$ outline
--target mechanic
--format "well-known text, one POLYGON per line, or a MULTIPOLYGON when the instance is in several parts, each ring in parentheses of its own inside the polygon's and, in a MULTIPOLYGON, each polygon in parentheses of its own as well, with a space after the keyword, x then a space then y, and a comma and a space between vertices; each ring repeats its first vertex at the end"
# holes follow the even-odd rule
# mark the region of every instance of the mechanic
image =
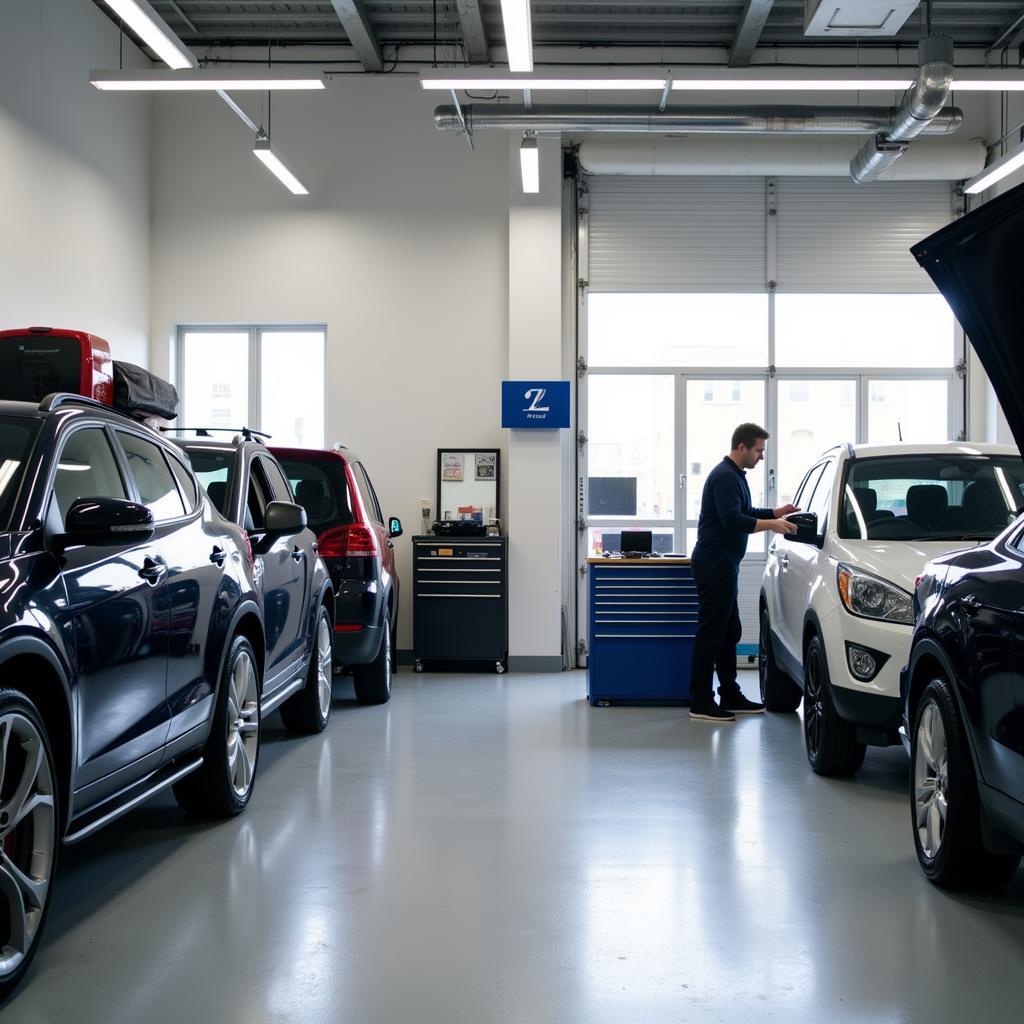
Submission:
POLYGON ((764 713, 764 705, 744 698, 737 681, 737 646, 742 632, 738 606, 738 573, 750 534, 767 531, 778 534, 796 534, 797 526, 781 517, 800 510, 793 503, 776 508, 754 508, 745 473, 762 461, 769 433, 757 424, 743 423, 733 432, 730 453, 710 472, 703 489, 697 540, 690 559, 699 601, 698 625, 692 658, 690 689, 691 696, 690 719, 717 722, 735 721, 735 715, 764 713), (721 704, 714 699, 713 676, 717 670, 721 704))

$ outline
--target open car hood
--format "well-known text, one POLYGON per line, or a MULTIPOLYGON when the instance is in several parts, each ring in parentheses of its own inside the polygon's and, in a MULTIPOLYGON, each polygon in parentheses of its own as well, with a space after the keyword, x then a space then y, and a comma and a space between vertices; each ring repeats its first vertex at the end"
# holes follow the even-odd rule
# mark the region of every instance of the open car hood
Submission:
POLYGON ((912 247, 911 252, 943 294, 969 338, 992 383, 1018 447, 1024 455, 1024 343, 1024 188, 1024 184, 990 201, 912 247))

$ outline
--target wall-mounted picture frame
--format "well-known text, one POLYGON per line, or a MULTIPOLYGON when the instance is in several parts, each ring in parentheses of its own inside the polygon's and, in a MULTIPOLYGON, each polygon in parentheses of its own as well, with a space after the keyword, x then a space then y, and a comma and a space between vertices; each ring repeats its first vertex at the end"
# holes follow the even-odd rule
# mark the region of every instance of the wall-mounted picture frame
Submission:
POLYGON ((445 482, 462 482, 464 478, 465 455, 461 452, 446 451, 443 455, 441 469, 440 479, 445 482))
POLYGON ((475 456, 475 480, 494 480, 496 476, 496 464, 497 458, 494 453, 477 452, 475 456))

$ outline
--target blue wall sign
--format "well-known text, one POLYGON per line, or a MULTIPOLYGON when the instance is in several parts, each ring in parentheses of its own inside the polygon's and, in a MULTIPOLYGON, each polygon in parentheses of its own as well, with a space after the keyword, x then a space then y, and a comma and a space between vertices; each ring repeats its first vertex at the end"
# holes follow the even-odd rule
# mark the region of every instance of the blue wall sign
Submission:
POLYGON ((568 381, 502 381, 502 428, 566 428, 570 426, 570 385, 568 381))

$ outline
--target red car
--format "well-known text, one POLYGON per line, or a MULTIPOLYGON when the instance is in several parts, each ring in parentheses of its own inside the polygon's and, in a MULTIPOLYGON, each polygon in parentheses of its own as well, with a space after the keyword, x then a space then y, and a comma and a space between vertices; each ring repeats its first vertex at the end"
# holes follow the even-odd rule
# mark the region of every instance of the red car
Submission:
POLYGON ((340 446, 332 451, 273 447, 269 448, 283 467, 294 492, 296 502, 305 508, 309 527, 317 534, 318 552, 329 571, 335 594, 334 640, 333 649, 335 668, 352 668, 357 701, 367 704, 386 703, 390 697, 399 594, 392 539, 403 534, 400 519, 392 517, 385 522, 375 490, 361 460, 351 451, 340 446))

